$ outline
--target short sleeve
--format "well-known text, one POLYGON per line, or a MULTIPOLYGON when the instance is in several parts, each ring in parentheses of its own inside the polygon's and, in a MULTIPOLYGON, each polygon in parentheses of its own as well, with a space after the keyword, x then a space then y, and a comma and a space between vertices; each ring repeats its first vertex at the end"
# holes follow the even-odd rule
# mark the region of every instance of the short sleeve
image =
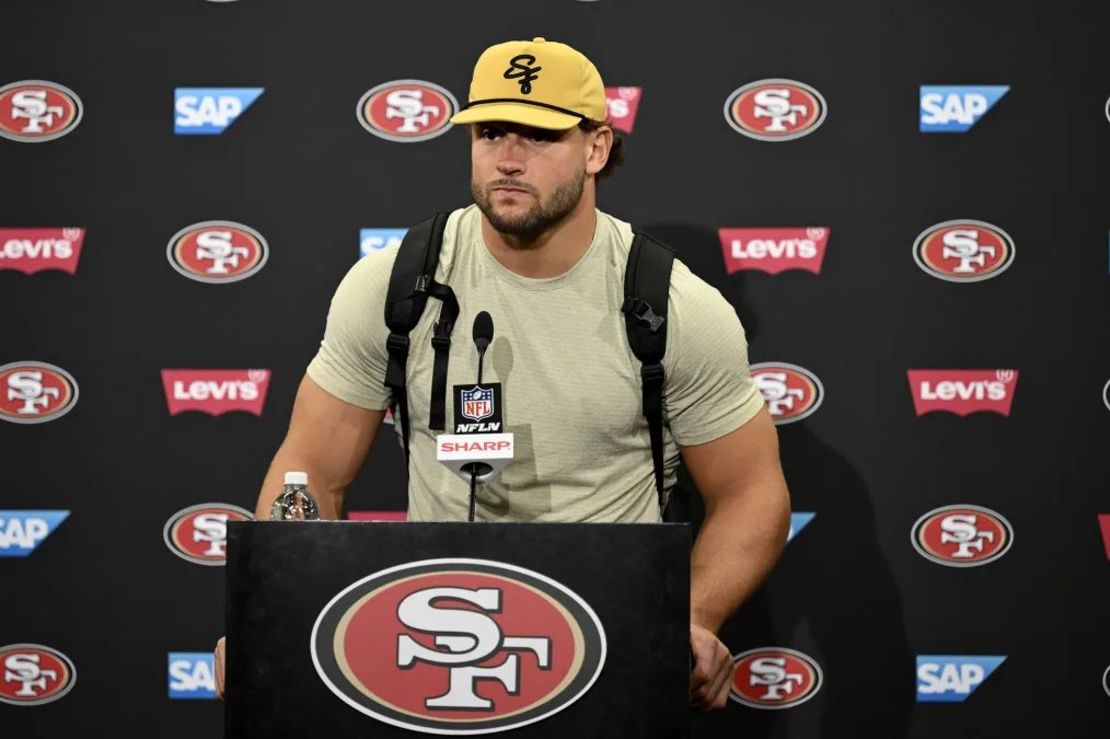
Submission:
POLYGON ((672 271, 667 348, 664 363, 666 378, 664 393, 664 413, 675 441, 683 447, 709 442, 732 432, 754 417, 765 404, 750 374, 745 331, 732 305, 714 288, 692 274, 684 264, 676 260, 672 271))
POLYGON ((387 361, 386 341, 388 334, 384 318, 384 309, 390 274, 399 247, 392 247, 366 255, 350 269, 339 285, 331 301, 324 335, 317 353, 308 366, 307 373, 325 391, 346 402, 366 409, 383 410, 389 406, 390 393, 384 384, 387 361))

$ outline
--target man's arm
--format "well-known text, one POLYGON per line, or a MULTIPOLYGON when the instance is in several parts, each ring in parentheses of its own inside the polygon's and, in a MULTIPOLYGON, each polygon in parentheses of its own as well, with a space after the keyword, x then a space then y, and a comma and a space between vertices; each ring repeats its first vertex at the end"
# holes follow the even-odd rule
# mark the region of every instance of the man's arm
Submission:
POLYGON ((789 528, 790 502, 780 463, 776 430, 766 407, 737 430, 708 443, 681 448, 683 459, 704 501, 706 514, 693 550, 691 564, 691 645, 697 662, 691 678, 691 698, 700 707, 721 707, 726 704, 732 664, 728 650, 714 635, 761 583, 782 551, 789 528))
POLYGON ((306 471, 309 477, 309 490, 319 503, 321 519, 338 519, 349 486, 361 467, 384 417, 384 411, 364 409, 341 400, 324 390, 306 374, 302 380, 295 400, 287 435, 274 457, 264 480, 255 509, 256 519, 268 519, 271 505, 283 488, 284 473, 288 471, 306 471))
MULTIPOLYGON (((257 501, 255 515, 258 520, 267 520, 273 502, 282 490, 284 473, 288 471, 306 471, 309 477, 309 489, 319 504, 321 519, 338 519, 349 486, 362 465, 384 417, 384 411, 364 409, 342 401, 324 390, 306 374, 298 389, 287 435, 272 461, 257 501)), ((215 680, 217 696, 222 699, 224 692, 226 637, 220 637, 215 648, 215 680)))

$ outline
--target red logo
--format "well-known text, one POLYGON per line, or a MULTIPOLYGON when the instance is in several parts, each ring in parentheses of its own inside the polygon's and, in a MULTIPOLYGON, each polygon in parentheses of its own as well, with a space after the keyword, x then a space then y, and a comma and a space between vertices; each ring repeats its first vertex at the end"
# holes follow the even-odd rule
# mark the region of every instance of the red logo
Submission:
POLYGON ((235 222, 215 220, 197 223, 180 230, 171 239, 167 248, 167 257, 172 267, 182 275, 194 280, 207 283, 227 283, 245 279, 257 273, 267 263, 269 251, 267 243, 260 233, 249 227, 235 222))
POLYGON ((350 510, 347 514, 347 519, 354 521, 407 521, 407 511, 393 511, 361 510, 363 511, 350 510))
POLYGON ((914 259, 918 266, 928 274, 939 279, 954 282, 977 282, 993 278, 1005 271, 1013 262, 1015 254, 1014 243, 1010 236, 1000 228, 985 222, 973 220, 951 220, 934 225, 920 234, 914 242, 913 251, 914 259))
POLYGON ((594 611, 577 594, 544 575, 508 564, 480 559, 436 559, 408 563, 374 573, 341 591, 323 608, 312 631, 311 654, 320 678, 341 699, 359 711, 391 725, 427 733, 463 735, 505 731, 539 721, 570 705, 590 689, 605 663, 606 635, 594 611))
POLYGON ((908 370, 909 381, 917 417, 934 411, 947 411, 963 417, 975 412, 992 412, 1009 417, 1018 378, 1018 370, 908 370))
POLYGON ((8 363, 0 367, 0 420, 16 423, 31 424, 43 423, 55 420, 72 410, 78 399, 78 386, 73 376, 63 369, 48 363, 33 361, 8 363))
POLYGON ((777 426, 801 420, 813 414, 820 406, 824 397, 824 388, 817 376, 807 369, 796 365, 779 362, 765 362, 751 365, 750 372, 753 380, 768 406, 769 413, 777 426))
POLYGON ((1099 514, 1098 518, 1104 545, 1106 552, 1107 558, 1110 559, 1110 514, 1099 514))
POLYGON ((34 143, 56 139, 69 133, 77 126, 82 117, 82 105, 78 96, 67 87, 51 82, 39 80, 25 80, 0 87, 0 136, 14 141, 34 143))
POLYGON ((164 542, 174 554, 192 563, 209 566, 221 566, 225 564, 227 539, 227 521, 253 521, 253 514, 245 509, 232 505, 216 503, 207 503, 188 507, 177 512, 166 522, 163 532, 164 542))
POLYGON ((427 140, 441 135, 451 128, 450 119, 459 109, 458 101, 447 89, 435 84, 418 80, 397 80, 381 84, 367 91, 359 100, 356 111, 357 118, 362 126, 371 133, 387 140, 406 143, 427 140))
POLYGON ((750 138, 765 141, 784 141, 799 138, 814 132, 824 121, 827 111, 825 100, 817 90, 803 83, 784 79, 766 79, 749 83, 732 92, 725 102, 724 113, 726 120, 733 129, 750 138))
POLYGON ((0 702, 24 706, 39 705, 58 700, 73 688, 76 678, 76 672, 73 662, 60 651, 39 644, 19 643, 0 647, 0 670, 4 676, 0 683, 0 702))
POLYGON ((635 120, 642 95, 642 87, 605 87, 607 109, 610 122, 613 128, 630 134, 633 130, 635 120))
POLYGON ((1013 540, 1013 530, 1009 522, 999 514, 989 509, 970 505, 951 505, 932 510, 917 520, 912 528, 911 537, 914 547, 922 556, 936 563, 952 567, 974 567, 996 560, 1008 552, 1013 540))
POLYGON ((83 242, 85 232, 84 228, 0 228, 0 270, 9 269, 29 274, 49 269, 57 269, 71 274, 75 273, 83 242))
POLYGON ((750 650, 734 656, 733 661, 736 667, 730 689, 730 698, 749 707, 772 710, 791 708, 801 704, 813 697, 822 686, 822 672, 817 662, 804 653, 786 648, 770 647, 750 650))
POLYGON ((270 370, 262 369, 209 370, 193 369, 164 369, 161 373, 170 416, 187 411, 198 411, 215 416, 232 411, 242 411, 261 416, 270 377, 270 370))
POLYGON ((820 273, 829 236, 829 229, 825 227, 794 227, 790 228, 720 228, 719 233, 727 274, 745 270, 759 270, 773 275, 791 269, 805 270, 816 274, 820 273))

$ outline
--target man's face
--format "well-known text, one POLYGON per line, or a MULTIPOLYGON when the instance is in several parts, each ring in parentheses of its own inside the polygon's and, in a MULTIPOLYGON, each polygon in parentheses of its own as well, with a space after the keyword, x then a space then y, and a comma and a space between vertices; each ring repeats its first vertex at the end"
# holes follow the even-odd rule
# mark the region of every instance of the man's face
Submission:
POLYGON ((588 134, 576 127, 565 131, 554 131, 505 122, 487 122, 472 124, 472 197, 497 232, 525 237, 525 241, 539 235, 568 215, 578 204, 583 194, 589 145, 588 134))

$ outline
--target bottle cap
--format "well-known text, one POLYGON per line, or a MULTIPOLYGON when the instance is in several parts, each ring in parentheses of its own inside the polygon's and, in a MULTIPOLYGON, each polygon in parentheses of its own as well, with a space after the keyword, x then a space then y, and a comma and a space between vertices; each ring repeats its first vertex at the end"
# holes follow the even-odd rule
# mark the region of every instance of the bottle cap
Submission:
POLYGON ((307 486, 308 482, 308 476, 306 472, 300 471, 291 471, 285 473, 284 480, 284 485, 303 485, 307 486))

